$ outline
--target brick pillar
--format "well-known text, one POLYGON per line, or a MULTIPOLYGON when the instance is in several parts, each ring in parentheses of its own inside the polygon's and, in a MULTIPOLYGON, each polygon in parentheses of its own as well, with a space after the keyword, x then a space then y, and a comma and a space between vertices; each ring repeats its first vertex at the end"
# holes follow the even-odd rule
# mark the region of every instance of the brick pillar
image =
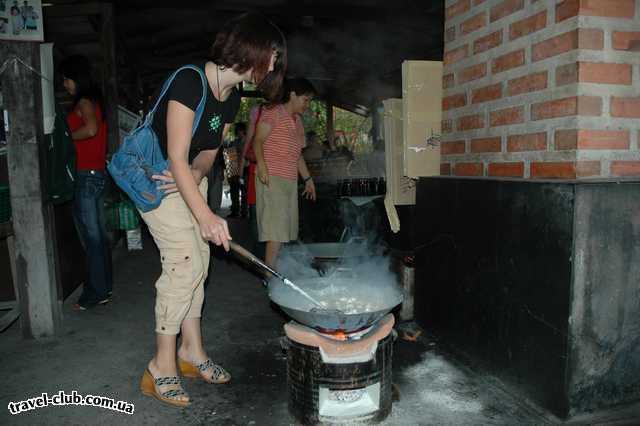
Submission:
POLYGON ((629 51, 640 45, 640 13, 635 0, 446 0, 445 23, 442 174, 466 176, 509 177, 531 179, 571 179, 640 176, 639 129, 640 125, 640 94, 637 88, 640 81, 639 53, 629 51))

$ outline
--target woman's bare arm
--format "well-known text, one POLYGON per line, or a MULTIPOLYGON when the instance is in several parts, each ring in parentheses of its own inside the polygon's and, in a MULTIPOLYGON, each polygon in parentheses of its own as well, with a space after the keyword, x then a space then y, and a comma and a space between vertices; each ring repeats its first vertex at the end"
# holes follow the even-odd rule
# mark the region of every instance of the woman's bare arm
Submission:
POLYGON ((174 100, 169 100, 167 110, 167 127, 168 145, 167 149, 171 172, 174 178, 179 191, 187 205, 198 222, 203 239, 211 241, 218 245, 222 245, 228 250, 228 241, 231 237, 225 220, 217 216, 211 211, 204 198, 200 193, 188 161, 188 157, 191 140, 192 127, 195 114, 193 110, 174 100))
POLYGON ((76 111, 73 113, 79 113, 85 124, 71 134, 73 140, 82 140, 91 138, 97 135, 99 126, 98 125, 96 110, 94 103, 84 97, 78 101, 76 111))
POLYGON ((307 166, 303 156, 301 154, 297 164, 298 172, 305 182, 305 188, 302 194, 304 196, 308 199, 315 201, 316 199, 316 191, 315 186, 307 166))
POLYGON ((259 122, 256 128, 254 139, 254 151, 256 155, 257 169, 257 175, 262 183, 268 186, 269 182, 268 175, 268 169, 264 157, 264 144, 271 131, 271 125, 264 122, 259 122))

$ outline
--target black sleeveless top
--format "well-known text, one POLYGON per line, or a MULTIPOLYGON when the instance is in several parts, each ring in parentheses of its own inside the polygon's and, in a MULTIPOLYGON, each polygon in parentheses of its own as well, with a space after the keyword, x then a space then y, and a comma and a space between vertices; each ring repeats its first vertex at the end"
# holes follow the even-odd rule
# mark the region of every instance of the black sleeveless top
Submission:
MULTIPOLYGON (((225 124, 233 122, 238 111, 241 97, 238 90, 234 88, 225 102, 218 102, 207 83, 207 98, 201 119, 191 142, 189 153, 189 164, 198 155, 200 151, 217 149, 221 145, 223 132, 225 124)), ((167 135, 166 120, 168 101, 173 100, 179 102, 195 112, 202 96, 202 81, 200 75, 194 70, 186 69, 179 72, 176 76, 164 97, 161 101, 154 115, 152 126, 158 137, 164 157, 167 158, 167 135)), ((161 90, 160 86, 154 95, 150 107, 154 105, 161 90)), ((204 71, 204 62, 195 64, 204 71)))

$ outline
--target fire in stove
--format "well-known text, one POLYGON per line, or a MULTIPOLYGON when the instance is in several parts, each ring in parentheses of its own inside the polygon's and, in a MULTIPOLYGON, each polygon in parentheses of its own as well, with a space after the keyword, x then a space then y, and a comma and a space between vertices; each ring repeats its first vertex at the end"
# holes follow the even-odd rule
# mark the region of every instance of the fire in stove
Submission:
POLYGON ((331 330, 320 328, 316 328, 316 331, 324 337, 340 341, 345 341, 358 340, 369 332, 374 326, 370 326, 357 330, 348 332, 344 330, 331 330))

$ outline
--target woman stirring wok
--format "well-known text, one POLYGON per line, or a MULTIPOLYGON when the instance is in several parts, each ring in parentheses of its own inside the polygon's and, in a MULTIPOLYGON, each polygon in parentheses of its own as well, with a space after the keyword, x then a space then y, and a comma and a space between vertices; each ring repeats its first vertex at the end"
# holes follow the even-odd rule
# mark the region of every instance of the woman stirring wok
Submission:
POLYGON ((241 98, 235 87, 240 82, 256 83, 267 98, 274 98, 279 94, 286 63, 285 41, 279 29, 259 14, 244 14, 226 24, 217 35, 212 47, 210 60, 197 65, 204 71, 207 81, 207 99, 199 125, 192 138, 192 127, 196 109, 202 97, 202 81, 199 73, 191 69, 180 70, 154 114, 153 127, 170 165, 170 171, 154 178, 163 182, 163 187, 167 193, 159 207, 142 215, 160 251, 162 273, 156 284, 156 299, 155 306, 157 351, 144 372, 141 384, 142 392, 171 405, 182 407, 189 405, 190 401, 181 384, 179 373, 187 377, 199 377, 210 383, 226 383, 232 378, 227 371, 208 357, 202 343, 200 318, 204 295, 203 283, 206 277, 210 255, 208 241, 228 249, 231 238, 226 221, 213 213, 206 203, 207 185, 206 177, 213 164, 224 134, 234 120, 241 98), (182 340, 177 350, 177 336, 180 332, 182 340))

